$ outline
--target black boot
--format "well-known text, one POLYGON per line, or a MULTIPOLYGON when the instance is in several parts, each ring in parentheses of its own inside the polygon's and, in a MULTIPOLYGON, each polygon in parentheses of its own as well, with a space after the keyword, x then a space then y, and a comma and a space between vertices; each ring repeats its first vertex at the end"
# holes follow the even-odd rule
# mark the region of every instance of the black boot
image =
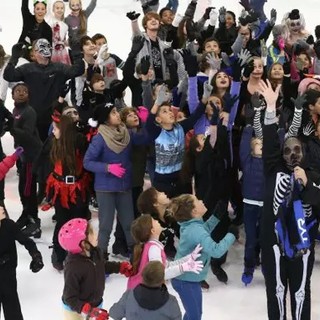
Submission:
POLYGON ((20 230, 22 230, 28 223, 28 216, 22 212, 22 213, 18 219, 17 219, 16 223, 20 230))
POLYGON ((211 269, 213 273, 217 278, 220 282, 222 282, 226 284, 228 281, 228 276, 224 270, 222 269, 221 265, 217 265, 211 262, 211 269))
POLYGON ((25 235, 29 237, 40 238, 42 233, 40 225, 40 219, 38 218, 29 217, 28 220, 28 222, 25 228, 22 229, 22 231, 25 235))
POLYGON ((54 249, 53 249, 51 257, 51 260, 53 268, 55 268, 58 272, 63 271, 64 267, 63 262, 58 261, 57 255, 54 249))

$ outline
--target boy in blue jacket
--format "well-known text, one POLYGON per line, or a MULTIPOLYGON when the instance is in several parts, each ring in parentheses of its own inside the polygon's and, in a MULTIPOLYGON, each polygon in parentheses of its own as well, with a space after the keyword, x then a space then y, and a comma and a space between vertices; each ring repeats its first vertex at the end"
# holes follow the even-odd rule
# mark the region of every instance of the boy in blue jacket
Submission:
POLYGON ((229 226, 229 231, 219 243, 214 242, 211 237, 211 233, 217 225, 219 221, 227 211, 227 202, 219 201, 214 210, 214 213, 205 223, 202 218, 207 209, 201 200, 198 200, 195 195, 185 194, 172 199, 172 211, 174 217, 180 225, 180 240, 175 260, 179 259, 191 253, 196 245, 200 244, 202 248, 201 255, 199 259, 203 261, 203 270, 198 274, 194 274, 187 272, 180 276, 172 280, 172 286, 178 292, 186 312, 184 319, 200 320, 202 316, 202 294, 200 282, 206 279, 210 264, 211 258, 219 258, 224 255, 239 236, 238 228, 233 225, 229 226))

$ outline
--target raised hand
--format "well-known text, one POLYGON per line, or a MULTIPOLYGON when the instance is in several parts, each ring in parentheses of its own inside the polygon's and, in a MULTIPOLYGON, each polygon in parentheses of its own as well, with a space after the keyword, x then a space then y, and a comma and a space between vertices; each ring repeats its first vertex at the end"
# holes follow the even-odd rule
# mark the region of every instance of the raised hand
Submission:
POLYGON ((132 12, 129 12, 126 14, 127 18, 128 18, 132 21, 137 20, 140 15, 140 13, 136 13, 135 11, 130 11, 132 12))
POLYGON ((295 100, 292 96, 291 100, 294 104, 295 108, 298 110, 302 110, 303 106, 305 105, 307 100, 306 99, 306 94, 302 94, 304 95, 298 95, 296 99, 295 100))
POLYGON ((281 84, 278 85, 274 91, 269 80, 267 78, 267 82, 265 82, 262 80, 260 80, 259 84, 260 94, 264 97, 267 104, 267 108, 275 108, 277 99, 278 99, 279 93, 281 88, 281 84))
POLYGON ((209 63, 212 70, 220 70, 221 66, 221 59, 217 58, 219 59, 215 58, 215 56, 213 54, 209 53, 206 56, 206 61, 209 63))
POLYGON ((140 62, 140 64, 141 74, 146 75, 148 74, 150 67, 151 63, 150 65, 150 56, 148 55, 143 57, 142 58, 140 62))

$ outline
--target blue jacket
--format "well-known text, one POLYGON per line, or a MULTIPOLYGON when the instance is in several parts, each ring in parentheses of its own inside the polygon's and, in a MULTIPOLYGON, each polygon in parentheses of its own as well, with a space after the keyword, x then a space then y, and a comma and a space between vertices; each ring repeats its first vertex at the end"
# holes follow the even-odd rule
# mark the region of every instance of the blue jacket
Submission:
POLYGON ((203 261, 204 267, 199 274, 188 272, 184 273, 177 278, 184 281, 199 282, 206 279, 210 263, 211 258, 218 258, 227 252, 230 246, 234 243, 235 239, 234 235, 228 232, 225 237, 218 243, 214 242, 211 237, 211 233, 220 221, 213 215, 205 222, 201 219, 192 219, 188 221, 180 223, 180 239, 175 260, 177 260, 191 253, 199 243, 202 247, 201 256, 197 259, 203 261))
POLYGON ((126 148, 120 153, 116 153, 107 146, 101 134, 94 136, 88 148, 84 158, 84 168, 89 171, 93 172, 95 177, 94 182, 94 187, 95 191, 118 192, 127 191, 132 188, 132 165, 131 160, 132 144, 145 144, 148 140, 145 133, 136 133, 130 132, 130 141, 126 148), (106 171, 107 164, 114 164, 116 163, 121 163, 122 167, 126 169, 126 171, 123 177, 119 178, 106 171))
POLYGON ((264 197, 264 187, 265 181, 263 165, 263 160, 264 159, 252 156, 251 151, 251 142, 253 130, 252 126, 246 126, 243 131, 240 146, 240 158, 243 175, 242 178, 242 190, 243 198, 259 201, 263 201, 264 197))

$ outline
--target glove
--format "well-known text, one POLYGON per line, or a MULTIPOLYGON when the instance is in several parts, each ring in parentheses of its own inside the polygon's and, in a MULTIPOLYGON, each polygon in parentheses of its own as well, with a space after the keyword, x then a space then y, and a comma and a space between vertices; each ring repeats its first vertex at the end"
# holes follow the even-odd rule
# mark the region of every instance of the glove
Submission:
POLYGON ((249 62, 252 57, 252 56, 249 50, 245 49, 241 49, 240 54, 239 52, 238 57, 240 65, 241 68, 249 62))
POLYGON ((120 263, 120 270, 119 272, 126 277, 128 277, 132 276, 133 272, 133 269, 131 263, 128 262, 128 261, 124 261, 120 263))
POLYGON ((274 26, 277 18, 277 11, 274 9, 272 9, 271 12, 271 17, 269 22, 271 26, 274 26))
POLYGON ((306 94, 302 94, 304 95, 298 95, 296 99, 295 100, 292 96, 291 101, 292 101, 294 105, 297 110, 302 110, 303 106, 305 105, 307 100, 306 99, 306 94))
POLYGON ((221 221, 222 219, 228 212, 227 207, 228 209, 228 201, 224 200, 219 200, 216 205, 214 209, 213 215, 218 219, 221 221))
POLYGON ((167 66, 170 67, 174 65, 176 65, 176 61, 175 61, 173 49, 170 47, 171 48, 167 48, 163 50, 163 53, 166 63, 167 66))
POLYGON ((148 74, 150 67, 151 63, 150 65, 150 56, 149 55, 142 57, 142 58, 140 62, 141 74, 146 75, 148 74))
POLYGON ((243 0, 239 1, 239 3, 246 11, 250 11, 251 7, 250 6, 249 0, 243 0))
POLYGON ((225 22, 226 9, 225 7, 221 7, 219 10, 219 22, 222 24, 226 23, 225 22))
POLYGON ((245 69, 244 67, 243 75, 245 78, 249 78, 254 69, 254 60, 251 60, 250 62, 246 64, 245 69))
POLYGON ((30 264, 30 268, 33 273, 36 273, 40 271, 44 266, 41 253, 39 251, 32 255, 32 260, 30 264))
POLYGON ((166 87, 163 83, 163 85, 161 85, 160 89, 159 89, 157 97, 155 103, 157 106, 161 106, 163 103, 168 102, 169 98, 168 100, 167 90, 166 92, 166 87))
POLYGON ((107 172, 108 172, 113 175, 119 178, 121 178, 125 175, 126 171, 126 169, 122 167, 121 163, 116 163, 114 164, 108 164, 107 167, 107 172))
POLYGON ((182 271, 185 272, 193 272, 197 274, 198 274, 202 271, 203 267, 203 263, 201 260, 197 261, 193 260, 191 256, 190 256, 187 261, 182 263, 180 266, 182 271))
POLYGON ((230 233, 234 235, 237 241, 239 238, 239 231, 238 227, 234 225, 230 225, 228 229, 228 233, 230 233))
POLYGON ((315 43, 313 35, 309 35, 307 39, 306 38, 306 43, 310 44, 308 45, 313 45, 315 43))
POLYGON ((205 20, 208 20, 210 15, 211 10, 215 9, 212 7, 207 7, 205 10, 205 11, 202 18, 205 20))
POLYGON ((211 125, 218 125, 219 119, 219 108, 211 101, 209 102, 211 107, 213 108, 213 112, 210 122, 211 125))
POLYGON ((223 111, 230 113, 231 109, 234 105, 235 103, 239 98, 239 96, 237 95, 231 95, 230 93, 226 93, 223 98, 223 104, 224 106, 223 111))
POLYGON ((198 65, 197 58, 196 56, 186 55, 184 57, 184 62, 187 73, 189 77, 194 77, 197 75, 198 69, 198 65))
POLYGON ((109 319, 109 315, 107 311, 103 309, 99 308, 93 307, 88 303, 85 303, 81 311, 81 315, 84 319, 91 320, 105 320, 109 319))
POLYGON ((190 42, 194 41, 197 37, 197 30, 196 30, 194 22, 191 20, 187 20, 186 22, 186 26, 187 38, 190 42))
POLYGON ((209 14, 209 19, 210 19, 209 23, 211 26, 215 26, 217 22, 218 18, 218 12, 213 8, 212 8, 209 14))
POLYGON ((146 108, 142 106, 141 106, 137 108, 137 115, 143 124, 144 123, 148 120, 147 119, 149 114, 149 110, 146 108))
POLYGON ((209 63, 212 70, 220 70, 221 66, 221 59, 216 59, 213 55, 209 53, 209 54, 206 55, 206 61, 209 63))
POLYGON ((260 96, 259 92, 254 92, 254 93, 251 97, 251 104, 254 110, 259 110, 261 107, 261 103, 260 96))
POLYGON ((320 41, 317 41, 314 45, 314 50, 316 55, 319 60, 320 58, 320 41))
POLYGON ((15 65, 16 65, 19 59, 22 55, 24 47, 25 47, 24 43, 20 42, 14 45, 13 46, 11 51, 12 51, 11 57, 9 62, 15 65))
POLYGON ((130 19, 132 21, 133 21, 137 20, 140 15, 140 13, 136 13, 135 11, 131 11, 130 13, 129 11, 126 15, 126 17, 130 19))
POLYGON ((209 81, 205 81, 203 85, 203 99, 207 100, 211 95, 213 88, 208 82, 209 81))
POLYGON ((65 98, 70 89, 71 85, 70 87, 70 81, 66 83, 61 87, 59 95, 59 97, 65 98))
POLYGON ((243 44, 244 37, 239 33, 235 41, 232 45, 231 48, 233 52, 235 55, 239 54, 242 48, 243 44))
POLYGON ((178 28, 179 25, 183 18, 184 17, 180 14, 176 14, 172 23, 172 26, 176 28, 178 28))
POLYGON ((24 151, 25 150, 21 147, 19 147, 15 150, 14 155, 16 158, 17 160, 19 158, 24 151))
POLYGON ((202 249, 201 245, 199 244, 198 244, 195 249, 194 249, 190 255, 190 256, 194 261, 198 259, 201 255, 200 253, 202 249))
POLYGON ((285 41, 283 37, 279 37, 277 41, 278 46, 280 50, 280 51, 284 50, 285 46, 285 41))
POLYGON ((144 45, 145 39, 145 37, 143 36, 135 36, 132 41, 132 45, 130 54, 135 56, 136 55, 138 54, 144 45))

